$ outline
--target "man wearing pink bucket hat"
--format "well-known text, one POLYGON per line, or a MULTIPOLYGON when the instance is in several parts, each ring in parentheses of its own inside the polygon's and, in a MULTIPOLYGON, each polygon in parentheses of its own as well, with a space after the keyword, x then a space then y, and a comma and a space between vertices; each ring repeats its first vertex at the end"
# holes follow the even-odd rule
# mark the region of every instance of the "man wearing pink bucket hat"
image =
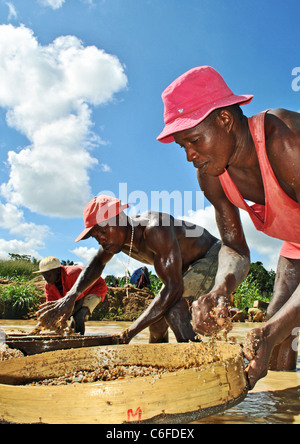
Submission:
POLYGON ((122 335, 121 341, 127 343, 142 330, 149 327, 150 333, 150 342, 168 342, 168 326, 172 329, 178 342, 194 341, 196 335, 192 328, 189 304, 202 294, 206 293, 213 287, 217 267, 218 255, 221 246, 221 242, 201 227, 178 220, 164 213, 150 212, 134 217, 127 216, 124 212, 128 205, 123 205, 119 199, 101 195, 89 202, 84 211, 84 218, 85 228, 75 241, 93 237, 100 245, 99 251, 85 268, 72 288, 62 300, 55 302, 49 302, 43 305, 38 313, 40 325, 48 329, 55 327, 69 317, 77 297, 99 279, 107 263, 113 259, 114 255, 122 252, 129 256, 149 265, 153 265, 164 285, 161 291, 144 312, 122 335))
POLYGON ((235 95, 218 72, 208 66, 201 66, 188 71, 173 82, 164 92, 162 96, 165 107, 165 127, 157 139, 164 143, 175 142, 185 149, 188 161, 193 163, 197 171, 200 186, 206 197, 215 206, 216 218, 222 241, 222 247, 219 254, 219 264, 214 288, 207 294, 200 297, 193 305, 193 324, 196 332, 210 334, 221 329, 228 314, 229 296, 248 274, 250 263, 250 256, 239 215, 239 208, 247 211, 257 229, 270 236, 284 241, 279 260, 273 298, 268 309, 268 321, 261 328, 253 330, 247 337, 244 352, 250 362, 247 371, 250 389, 261 378, 267 374, 268 368, 276 370, 291 370, 296 368, 297 358, 297 348, 295 344, 300 324, 300 151, 300 114, 282 109, 269 110, 248 119, 239 106, 249 103, 253 95, 235 95))

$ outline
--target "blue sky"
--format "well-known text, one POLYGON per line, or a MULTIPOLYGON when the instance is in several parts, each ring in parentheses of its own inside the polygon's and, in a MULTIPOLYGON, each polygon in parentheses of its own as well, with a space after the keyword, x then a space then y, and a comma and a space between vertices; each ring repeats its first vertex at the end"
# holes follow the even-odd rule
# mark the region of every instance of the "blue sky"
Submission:
MULTIPOLYGON (((213 208, 200 197, 194 167, 187 163, 183 152, 175 144, 165 145, 155 141, 163 126, 163 106, 160 93, 177 77, 194 66, 210 65, 219 71, 236 94, 254 94, 254 101, 243 108, 245 115, 250 116, 268 108, 280 107, 300 111, 300 91, 291 85, 298 86, 296 68, 300 66, 299 45, 300 41, 299 28, 300 5, 298 1, 242 0, 102 0, 0 0, 0 258, 7 257, 8 253, 31 254, 39 259, 48 255, 84 263, 98 248, 93 239, 75 245, 74 240, 83 228, 82 212, 85 204, 100 192, 106 190, 129 201, 132 209, 161 209, 155 199, 155 192, 165 191, 167 196, 187 194, 182 206, 170 205, 172 214, 190 219, 216 233, 213 208)), ((261 260, 267 268, 275 268, 281 243, 257 232, 244 214, 243 221, 253 260, 261 260)), ((108 273, 125 274, 120 258, 116 258, 107 269, 108 273)), ((132 261, 131 271, 139 264, 132 261)))

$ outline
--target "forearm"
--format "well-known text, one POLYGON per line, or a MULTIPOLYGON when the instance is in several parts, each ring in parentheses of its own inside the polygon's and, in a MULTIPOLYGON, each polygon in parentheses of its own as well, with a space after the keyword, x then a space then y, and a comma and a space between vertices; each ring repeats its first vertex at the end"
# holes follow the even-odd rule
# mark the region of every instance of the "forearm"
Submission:
POLYGON ((279 344, 292 334, 295 338, 299 331, 300 327, 300 283, 297 288, 291 297, 281 309, 271 318, 263 325, 262 330, 266 337, 271 337, 275 344, 275 346, 279 344))
POLYGON ((219 264, 214 287, 212 291, 221 292, 225 296, 229 296, 238 286, 246 277, 250 269, 250 258, 248 254, 243 255, 239 253, 233 249, 227 246, 223 245, 220 251, 219 256, 219 264))
POLYGON ((97 256, 95 256, 82 271, 74 285, 67 295, 68 297, 76 299, 79 296, 89 288, 101 277, 104 267, 104 266, 101 262, 97 256))
POLYGON ((138 333, 161 319, 164 315, 171 307, 171 306, 177 302, 182 293, 182 290, 180 296, 178 290, 169 291, 165 286, 161 292, 151 303, 138 319, 129 327, 128 332, 130 339, 138 334, 138 333))

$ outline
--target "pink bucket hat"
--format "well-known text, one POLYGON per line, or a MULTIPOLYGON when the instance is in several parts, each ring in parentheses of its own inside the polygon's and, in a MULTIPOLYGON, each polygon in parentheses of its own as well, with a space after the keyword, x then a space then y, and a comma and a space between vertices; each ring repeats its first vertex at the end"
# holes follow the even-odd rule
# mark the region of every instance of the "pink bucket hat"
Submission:
POLYGON ((164 116, 165 128, 158 137, 157 140, 163 143, 169 143, 174 142, 173 134, 177 132, 195 127, 209 115, 215 109, 235 104, 244 105, 249 103, 252 99, 254 95, 235 95, 227 85, 222 77, 214 68, 207 66, 201 66, 190 70, 178 78, 166 88, 162 95, 165 108, 164 116))
POLYGON ((123 206, 120 200, 109 196, 100 195, 88 203, 84 210, 83 217, 84 217, 85 229, 78 237, 74 242, 78 242, 88 237, 89 232, 91 231, 94 226, 98 224, 113 218, 129 207, 128 203, 123 206))

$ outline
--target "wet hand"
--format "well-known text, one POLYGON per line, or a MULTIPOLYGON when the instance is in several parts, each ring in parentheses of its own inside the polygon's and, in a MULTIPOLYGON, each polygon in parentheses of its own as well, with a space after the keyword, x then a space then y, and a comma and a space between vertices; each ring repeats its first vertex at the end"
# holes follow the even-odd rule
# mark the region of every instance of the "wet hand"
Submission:
POLYGON ((127 329, 123 331, 120 337, 119 343, 122 344, 129 344, 132 338, 129 335, 129 329, 127 329))
POLYGON ((49 330, 53 330, 58 331, 62 330, 66 328, 68 319, 71 317, 74 308, 75 300, 65 297, 57 301, 46 302, 40 306, 40 310, 36 313, 38 318, 39 325, 43 328, 49 330))
POLYGON ((202 335, 207 335, 209 336, 220 331, 230 322, 229 315, 229 306, 230 302, 228 297, 213 293, 209 293, 209 294, 202 296, 196 301, 193 304, 192 310, 193 328, 196 332, 202 335))

